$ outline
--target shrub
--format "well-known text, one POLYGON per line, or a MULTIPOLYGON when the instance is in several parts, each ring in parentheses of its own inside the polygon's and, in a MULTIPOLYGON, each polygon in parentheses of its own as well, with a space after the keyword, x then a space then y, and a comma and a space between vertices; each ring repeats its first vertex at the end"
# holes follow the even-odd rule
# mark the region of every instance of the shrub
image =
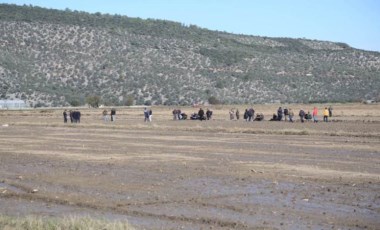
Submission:
POLYGON ((208 98, 209 105, 210 104, 217 105, 218 104, 222 104, 220 102, 216 97, 212 96, 208 98))
POLYGON ((80 104, 79 100, 75 99, 73 99, 69 101, 69 104, 74 107, 80 106, 80 104))
POLYGON ((134 103, 134 97, 131 95, 129 95, 126 99, 124 104, 127 106, 132 106, 134 103))
POLYGON ((95 95, 91 96, 88 96, 86 99, 86 103, 90 105, 91 107, 98 108, 99 106, 100 101, 100 97, 98 96, 94 96, 95 95))

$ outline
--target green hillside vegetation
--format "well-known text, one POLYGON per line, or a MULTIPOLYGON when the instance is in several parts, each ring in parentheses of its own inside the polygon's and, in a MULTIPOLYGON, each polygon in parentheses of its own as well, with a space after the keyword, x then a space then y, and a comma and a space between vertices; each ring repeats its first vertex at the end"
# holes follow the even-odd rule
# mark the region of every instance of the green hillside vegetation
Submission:
POLYGON ((124 16, 82 12, 67 10, 63 11, 40 8, 40 7, 0 4, 0 99, 20 98, 29 102, 31 106, 54 106, 83 105, 89 97, 100 97, 101 103, 107 105, 128 105, 133 104, 144 105, 188 105, 194 103, 207 102, 210 98, 221 103, 254 103, 281 102, 291 103, 328 102, 343 102, 380 99, 380 53, 355 49, 343 43, 303 39, 275 38, 241 35, 203 29, 193 25, 188 26, 179 23, 162 20, 146 20, 124 16))

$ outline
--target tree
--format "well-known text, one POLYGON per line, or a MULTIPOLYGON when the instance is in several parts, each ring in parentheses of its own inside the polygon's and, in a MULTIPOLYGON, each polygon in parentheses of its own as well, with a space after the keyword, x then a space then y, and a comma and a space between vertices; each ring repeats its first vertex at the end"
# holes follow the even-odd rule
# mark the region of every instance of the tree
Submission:
POLYGON ((91 107, 98 108, 99 106, 100 101, 100 97, 99 96, 91 95, 93 96, 88 96, 86 99, 86 103, 90 105, 91 107))

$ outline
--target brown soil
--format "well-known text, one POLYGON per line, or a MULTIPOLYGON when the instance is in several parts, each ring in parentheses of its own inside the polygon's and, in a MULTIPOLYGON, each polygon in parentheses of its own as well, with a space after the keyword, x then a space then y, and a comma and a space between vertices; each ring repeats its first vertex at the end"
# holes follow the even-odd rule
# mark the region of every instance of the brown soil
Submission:
MULTIPOLYGON (((41 216, 53 216, 82 215, 113 220, 127 220, 138 229, 306 229, 379 229, 380 223, 380 105, 334 105, 333 122, 326 123, 250 122, 228 120, 228 107, 215 107, 213 121, 172 121, 170 107, 153 108, 153 123, 143 123, 142 109, 118 108, 116 123, 104 123, 101 119, 101 110, 82 109, 82 120, 80 124, 63 124, 60 110, 0 111, 0 213, 12 216, 36 215, 41 216)), ((276 106, 257 106, 256 111, 263 111, 267 120, 276 106)), ((189 114, 198 108, 181 108, 189 114)), ((298 110, 302 105, 294 105, 298 110)))

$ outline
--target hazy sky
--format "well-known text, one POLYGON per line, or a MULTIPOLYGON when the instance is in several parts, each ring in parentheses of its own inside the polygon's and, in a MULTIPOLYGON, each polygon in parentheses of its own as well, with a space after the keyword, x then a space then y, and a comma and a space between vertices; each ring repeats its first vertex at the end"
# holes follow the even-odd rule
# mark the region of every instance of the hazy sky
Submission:
POLYGON ((190 24, 209 29, 242 34, 275 37, 305 38, 348 43, 352 47, 368 50, 380 51, 380 0, 248 0, 28 0, 0 0, 0 3, 5 3, 21 5, 25 4, 57 9, 69 9, 93 13, 97 12, 123 15, 134 17, 170 20, 186 24, 190 24))

